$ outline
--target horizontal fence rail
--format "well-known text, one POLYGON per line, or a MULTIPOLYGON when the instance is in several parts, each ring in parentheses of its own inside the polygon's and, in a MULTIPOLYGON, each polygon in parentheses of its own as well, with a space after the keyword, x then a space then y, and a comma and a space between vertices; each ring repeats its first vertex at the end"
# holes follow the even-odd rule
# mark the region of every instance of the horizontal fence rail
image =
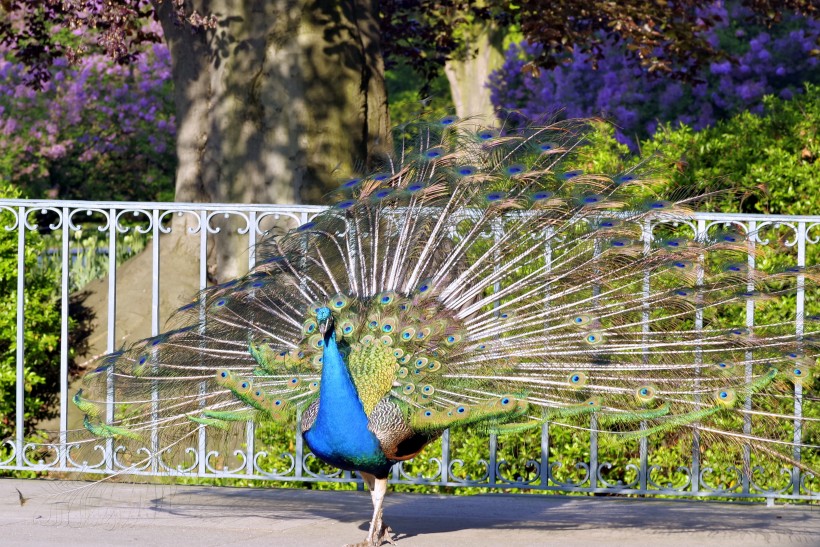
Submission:
MULTIPOLYGON (((176 273, 163 270, 162 242, 174 234, 192 243, 198 263, 192 287, 202 289, 209 285, 209 263, 214 264, 213 249, 221 238, 233 238, 232 249, 239 250, 243 269, 254 267, 256 244, 269 233, 281 233, 305 223, 326 208, 318 206, 58 201, 50 200, 0 200, 4 237, 16 237, 16 336, 15 435, 2 446, 0 470, 113 474, 127 471, 140 475, 148 475, 326 482, 362 482, 357 476, 318 465, 296 429, 289 433, 287 447, 259 447, 255 426, 249 423, 232 456, 209 452, 204 432, 189 450, 186 465, 172 465, 154 457, 147 466, 135 470, 122 460, 122 451, 113 440, 100 440, 98 462, 74 462, 71 449, 69 364, 70 296, 76 286, 77 268, 85 265, 87 255, 102 260, 106 285, 105 352, 111 352, 124 342, 117 334, 117 271, 133 242, 123 242, 124 237, 139 236, 150 258, 143 282, 150 305, 150 336, 161 332, 162 281, 176 273), (27 244, 34 236, 45 236, 49 242, 38 257, 38 267, 50 266, 59 272, 59 290, 55 291, 60 310, 59 355, 59 412, 50 441, 26 439, 25 405, 26 321, 25 305, 27 244), (90 233, 92 249, 78 250, 90 233)), ((601 459, 594 413, 590 418, 589 433, 583 437, 585 460, 564 462, 559 447, 552 445, 556 425, 543 424, 538 441, 520 449, 514 462, 502 457, 499 444, 509 442, 489 433, 476 467, 470 467, 453 449, 451 433, 447 430, 431 456, 426 450, 421 467, 412 462, 395 465, 390 482, 400 484, 621 494, 819 500, 820 479, 793 466, 779 465, 774 473, 752 463, 747 452, 742 461, 726 469, 715 469, 702 457, 697 430, 692 436, 685 461, 674 462, 673 481, 654 459, 649 439, 640 439, 635 459, 620 466, 601 459)), ((697 238, 720 226, 734 225, 749 234, 749 264, 754 265, 756 248, 769 248, 776 253, 788 253, 797 267, 807 266, 807 251, 820 242, 820 216, 753 215, 697 213, 673 227, 697 238)), ((807 294, 798 275, 794 314, 796 334, 802 333, 807 294)), ((801 440, 801 398, 796 396, 793 425, 794 440, 801 440)), ((755 325, 755 306, 750 300, 746 312, 746 326, 755 325)), ((643 228, 645 241, 650 240, 658 226, 647 223, 643 228)), ((696 325, 702 326, 702 318, 695 317, 696 325)), ((798 450, 793 457, 799 461, 802 456, 798 450)))

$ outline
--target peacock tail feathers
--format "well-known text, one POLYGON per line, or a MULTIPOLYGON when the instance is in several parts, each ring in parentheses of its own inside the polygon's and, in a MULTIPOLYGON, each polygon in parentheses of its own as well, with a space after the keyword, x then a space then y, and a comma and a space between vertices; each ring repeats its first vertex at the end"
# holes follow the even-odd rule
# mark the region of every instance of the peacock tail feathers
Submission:
MULTIPOLYGON (((818 327, 816 317, 792 317, 762 325, 746 324, 744 310, 792 297, 798 285, 813 290, 820 272, 807 268, 789 268, 768 275, 750 266, 750 235, 728 225, 686 237, 679 228, 688 224, 696 199, 665 199, 654 194, 655 182, 637 168, 609 175, 586 173, 579 168, 576 153, 584 144, 585 121, 485 129, 448 117, 439 121, 408 124, 397 129, 398 153, 386 157, 374 173, 345 180, 331 197, 334 206, 286 235, 265 240, 257 250, 257 266, 245 277, 206 289, 173 317, 170 331, 103 358, 75 399, 92 434, 103 437, 174 440, 208 431, 215 436, 247 421, 287 420, 310 409, 320 396, 324 342, 315 315, 324 306, 333 313, 335 335, 366 415, 374 415, 385 397, 400 409, 404 428, 433 436, 449 427, 477 425, 499 432, 513 432, 551 422, 579 427, 579 417, 597 416, 596 427, 626 440, 692 426, 726 442, 746 443, 788 459, 797 440, 779 432, 778 424, 794 419, 789 406, 817 404, 807 392, 817 371, 818 327), (755 416, 755 429, 743 426, 748 416, 755 416)), ((816 426, 812 418, 804 418, 804 428, 816 426)))

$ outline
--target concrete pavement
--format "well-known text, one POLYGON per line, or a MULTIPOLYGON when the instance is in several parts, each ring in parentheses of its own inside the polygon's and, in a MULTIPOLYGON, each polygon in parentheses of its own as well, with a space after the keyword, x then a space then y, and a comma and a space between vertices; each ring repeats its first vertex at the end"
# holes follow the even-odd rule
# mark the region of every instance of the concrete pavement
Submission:
MULTIPOLYGON (((160 487, 148 485, 105 484, 88 487, 86 483, 0 479, 0 545, 5 546, 169 546, 337 546, 364 539, 370 514, 370 498, 366 492, 186 486, 160 487), (16 488, 28 499, 21 507, 16 488)), ((495 494, 468 496, 390 494, 385 505, 385 519, 396 532, 399 547, 432 546, 537 545, 567 547, 586 546, 699 546, 742 547, 798 545, 820 547, 820 507, 713 502, 694 500, 671 500, 495 494)))

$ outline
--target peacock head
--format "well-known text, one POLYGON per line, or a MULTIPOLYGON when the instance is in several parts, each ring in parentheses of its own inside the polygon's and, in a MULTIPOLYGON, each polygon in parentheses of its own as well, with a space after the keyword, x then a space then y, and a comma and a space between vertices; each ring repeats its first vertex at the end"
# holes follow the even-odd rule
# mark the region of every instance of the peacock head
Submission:
POLYGON ((323 336, 327 337, 329 333, 333 333, 334 321, 330 309, 327 307, 321 307, 316 310, 316 315, 319 331, 323 336))

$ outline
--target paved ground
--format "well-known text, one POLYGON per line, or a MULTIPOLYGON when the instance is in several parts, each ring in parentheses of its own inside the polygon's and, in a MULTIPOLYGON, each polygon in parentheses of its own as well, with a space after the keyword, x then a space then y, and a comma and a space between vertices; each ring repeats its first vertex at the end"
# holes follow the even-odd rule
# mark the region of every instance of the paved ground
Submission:
MULTIPOLYGON (((280 546, 336 546, 363 539, 369 517, 369 495, 363 492, 326 492, 284 489, 245 489, 185 486, 167 487, 115 484, 87 488, 81 483, 0 479, 0 546, 58 545, 62 547, 133 545, 159 547, 251 545, 280 546), (30 499, 20 506, 17 489, 30 499)), ((564 547, 587 546, 699 546, 742 547, 799 545, 820 547, 820 507, 790 506, 697 501, 512 495, 501 494, 464 497, 402 494, 388 496, 384 518, 396 530, 400 547, 426 546, 545 545, 564 547)))

